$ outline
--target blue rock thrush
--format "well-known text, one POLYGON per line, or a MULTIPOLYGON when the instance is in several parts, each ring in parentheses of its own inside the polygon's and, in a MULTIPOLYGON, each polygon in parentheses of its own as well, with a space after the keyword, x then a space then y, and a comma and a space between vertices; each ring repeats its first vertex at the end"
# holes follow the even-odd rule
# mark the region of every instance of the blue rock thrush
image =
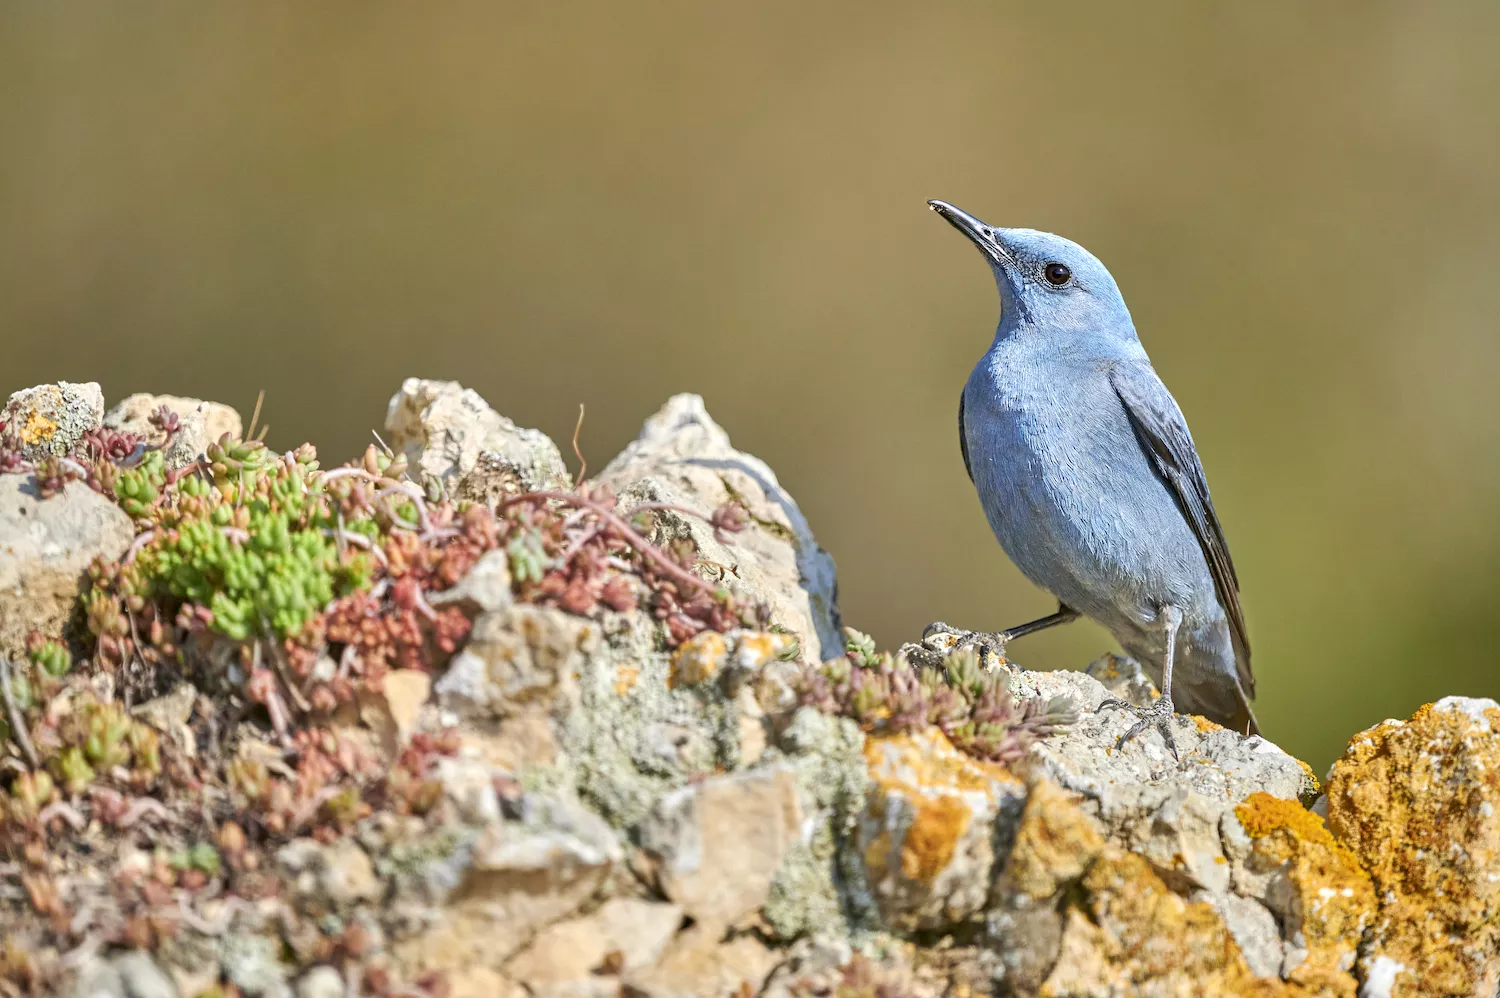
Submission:
POLYGON ((1255 695, 1250 652, 1235 570, 1185 418, 1149 361, 1115 281, 1101 262, 1078 244, 1046 232, 992 227, 948 203, 931 200, 930 206, 978 246, 994 273, 1003 306, 993 344, 975 367, 959 400, 959 430, 964 462, 994 533, 1008 555, 1029 579, 1059 600, 1057 613, 996 633, 962 631, 938 622, 926 632, 957 635, 960 642, 1003 646, 1011 639, 1086 616, 1103 625, 1155 680, 1164 695, 1147 709, 1108 699, 1101 707, 1127 710, 1138 718, 1119 744, 1155 726, 1176 756, 1169 725, 1176 707, 1247 734, 1259 731, 1248 701, 1255 695))

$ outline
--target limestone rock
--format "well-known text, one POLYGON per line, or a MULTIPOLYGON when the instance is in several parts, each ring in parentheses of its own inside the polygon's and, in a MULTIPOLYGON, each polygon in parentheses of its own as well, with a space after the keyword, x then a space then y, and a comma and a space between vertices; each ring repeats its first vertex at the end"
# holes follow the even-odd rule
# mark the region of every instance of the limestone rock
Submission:
POLYGON ((600 650, 601 633, 597 624, 553 609, 516 605, 478 616, 465 648, 452 660, 446 673, 433 687, 442 705, 475 716, 510 717, 533 705, 566 707, 577 700, 577 677, 586 659, 600 650))
POLYGON ((721 544, 708 524, 699 519, 668 511, 658 513, 654 541, 692 538, 703 561, 723 567, 709 567, 712 579, 752 602, 768 602, 774 621, 800 637, 804 660, 817 661, 843 653, 833 559, 817 544, 803 514, 763 461, 734 449, 727 434, 708 414, 700 396, 685 394, 675 396, 646 423, 640 435, 598 475, 596 481, 619 494, 622 511, 652 501, 688 507, 708 516, 726 502, 737 501, 745 506, 752 522, 721 544))
POLYGON ((657 861, 657 874, 664 893, 702 926, 722 931, 760 908, 768 899, 772 881, 797 834, 801 818, 794 774, 787 768, 774 768, 708 779, 665 796, 640 831, 641 846, 657 861))
POLYGON ((427 600, 433 606, 457 605, 465 612, 475 616, 504 609, 513 602, 512 583, 508 554, 502 550, 493 550, 484 554, 468 573, 453 587, 444 591, 428 595, 427 600))
POLYGON ((555 444, 539 430, 521 428, 492 409, 478 393, 453 382, 408 378, 389 403, 385 424, 387 444, 407 458, 414 477, 433 476, 464 492, 463 478, 478 471, 487 482, 468 484, 469 490, 483 493, 489 487, 496 495, 474 494, 463 498, 492 500, 500 494, 569 486, 572 481, 555 444))
POLYGON ((344 911, 357 904, 377 902, 384 894, 384 886, 376 876, 370 856, 356 843, 347 839, 325 845, 308 838, 294 840, 279 851, 278 862, 294 883, 300 906, 311 912, 344 911))
POLYGON ((1023 785, 1005 767, 976 760, 959 752, 937 728, 928 728, 921 732, 868 739, 864 745, 869 780, 864 811, 857 822, 855 843, 871 890, 888 925, 904 930, 947 928, 979 912, 984 907, 993 868, 998 825, 1003 821, 1013 822, 1025 797, 1023 785))
POLYGON ((95 958, 86 962, 79 970, 68 993, 71 998, 127 998, 122 978, 117 968, 105 960, 95 958))
POLYGON ((161 446, 165 441, 164 434, 151 425, 148 417, 160 407, 165 406, 179 417, 182 425, 162 454, 168 468, 178 468, 189 464, 227 433, 233 440, 243 436, 244 429, 240 414, 231 407, 220 403, 193 398, 138 393, 125 398, 104 416, 103 424, 110 428, 136 434, 153 446, 161 446))
POLYGON ((383 676, 379 691, 362 690, 359 697, 359 717, 373 733, 384 758, 392 760, 416 729, 432 688, 431 674, 419 669, 397 669, 383 676))
POLYGON ((597 988, 618 989, 618 983, 610 979, 627 972, 653 967, 681 924, 684 909, 676 905, 616 897, 587 916, 555 924, 542 931, 529 947, 506 965, 506 975, 527 987, 533 993, 566 991, 573 995, 597 988))
POLYGON ((22 390, 11 395, 0 417, 5 426, 5 436, 28 461, 39 462, 51 456, 67 455, 84 435, 100 426, 103 415, 103 396, 99 384, 92 382, 79 384, 60 382, 22 390))
POLYGON ((655 967, 625 976, 623 994, 629 998, 731 998, 746 994, 757 994, 780 957, 751 935, 740 935, 721 942, 716 934, 696 926, 677 937, 655 967))
POLYGON ((1353 982, 1349 976, 1364 932, 1373 916, 1375 901, 1369 878, 1353 854, 1331 836, 1320 818, 1297 803, 1256 792, 1235 808, 1235 816, 1255 843, 1248 866, 1274 871, 1262 897, 1281 925, 1288 946, 1282 969, 1283 976, 1317 993, 1353 995, 1353 982))
POLYGON ((395 958, 413 976, 430 970, 471 976, 482 967, 485 982, 500 981, 503 964, 541 929, 575 911, 601 888, 624 856, 614 832, 598 817, 571 799, 527 793, 521 800, 518 820, 492 821, 475 836, 461 840, 449 855, 432 859, 422 877, 443 903, 426 929, 395 944, 395 958))
POLYGON ((119 974, 127 998, 178 998, 179 992, 171 978, 145 953, 138 951, 129 951, 116 956, 111 962, 119 974))
POLYGON ((245 994, 262 998, 291 998, 291 989, 287 982, 287 969, 280 959, 280 948, 277 941, 266 936, 244 933, 232 933, 224 937, 220 950, 225 976, 245 994))
POLYGON ((114 504, 80 482, 69 483, 61 494, 45 501, 39 497, 29 475, 0 475, 0 655, 16 657, 22 653, 27 633, 33 629, 57 637, 74 610, 85 570, 95 557, 118 558, 129 547, 135 532, 130 518, 114 504))
POLYGON ((1366 980, 1389 979, 1385 992, 1394 998, 1422 995, 1491 995, 1500 989, 1500 705, 1493 700, 1449 697, 1420 709, 1407 722, 1387 721, 1355 737, 1333 769, 1327 787, 1328 827, 1368 872, 1380 905, 1361 955, 1361 971, 1366 980))
POLYGON ((346 998, 346 988, 343 978, 335 968, 325 965, 312 968, 296 984, 296 998, 346 998))
POLYGON ((1032 786, 999 887, 997 910, 1031 914, 1030 921, 1051 926, 1048 932, 1031 931, 1025 947, 1017 947, 1009 931, 1014 921, 991 920, 991 933, 1001 947, 1007 986, 1016 993, 1056 996, 1133 995, 1147 996, 1264 994, 1293 996, 1273 982, 1257 982, 1221 916, 1209 902, 1191 902, 1169 889, 1145 860, 1107 841, 1098 822, 1080 806, 1080 797, 1042 780, 1032 786))

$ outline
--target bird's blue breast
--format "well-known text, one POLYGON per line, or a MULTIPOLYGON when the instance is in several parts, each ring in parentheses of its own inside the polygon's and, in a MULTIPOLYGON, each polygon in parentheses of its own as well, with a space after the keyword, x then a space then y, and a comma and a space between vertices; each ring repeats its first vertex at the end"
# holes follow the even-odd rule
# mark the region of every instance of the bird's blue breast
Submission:
POLYGON ((1209 617, 1217 610, 1211 580, 1197 542, 1137 441, 1129 419, 1108 378, 1109 359, 1047 356, 1045 364, 1028 354, 1029 345, 1001 341, 977 365, 965 389, 965 432, 976 489, 996 538, 1024 574, 1066 604, 1103 623, 1125 643, 1154 620, 1156 609, 1168 602, 1209 617))

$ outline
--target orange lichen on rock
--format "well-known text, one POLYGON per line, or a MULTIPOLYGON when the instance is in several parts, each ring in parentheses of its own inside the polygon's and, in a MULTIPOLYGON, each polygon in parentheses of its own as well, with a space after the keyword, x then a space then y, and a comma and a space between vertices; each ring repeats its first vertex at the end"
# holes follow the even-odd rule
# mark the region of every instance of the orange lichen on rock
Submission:
POLYGON ((1353 853, 1335 840, 1320 817, 1292 801, 1257 792, 1236 807, 1235 814, 1253 842, 1258 864, 1284 869, 1289 887, 1282 912, 1289 934, 1299 937, 1307 956, 1286 976, 1317 994, 1354 996, 1357 987, 1352 972, 1363 931, 1372 921, 1376 902, 1371 882, 1353 853))
POLYGON ((918 807, 907 830, 901 851, 902 874, 909 879, 929 881, 948 865, 972 815, 971 809, 959 797, 943 796, 922 804, 918 807))
POLYGON ((1329 828, 1356 855, 1373 880, 1380 907, 1365 944, 1366 970, 1384 959, 1386 967, 1400 965, 1389 995, 1493 995, 1500 986, 1500 707, 1493 700, 1450 698, 1420 708, 1407 722, 1387 721, 1355 737, 1334 767, 1327 786, 1329 828))
POLYGON ((714 631, 703 631, 682 644, 673 656, 668 683, 673 688, 692 685, 704 682, 716 675, 723 666, 728 654, 728 645, 723 635, 714 631))
POLYGON ((1013 888, 1039 900, 1052 896, 1064 885, 1080 878, 1104 847, 1105 841, 1097 823, 1077 805, 1077 796, 1048 781, 1039 781, 1032 788, 1017 829, 1015 841, 1006 868, 1007 879, 1013 888))
POLYGON ((977 911, 983 906, 994 856, 993 823, 1004 799, 1022 795, 1023 785, 1003 766, 979 761, 958 751, 937 727, 920 731, 867 739, 864 752, 869 780, 865 810, 859 822, 859 846, 869 884, 889 919, 904 928, 938 925, 977 911))
POLYGON ((46 442, 54 436, 58 428, 58 424, 39 411, 34 409, 28 413, 25 421, 20 430, 21 441, 29 445, 33 445, 46 442))
POLYGON ((1304 761, 1293 757, 1304 773, 1306 781, 1306 791, 1313 795, 1319 794, 1322 789, 1321 782, 1310 765, 1304 761))
POLYGON ((614 689, 617 696, 627 696, 639 680, 640 670, 638 666, 627 663, 622 663, 617 667, 614 689))
POLYGON ((1104 841, 1093 819, 1079 807, 1074 796, 1044 781, 1033 786, 1006 874, 1010 884, 1039 898, 1050 885, 1065 900, 1057 959, 1036 992, 1044 998, 1089 998, 1099 995, 1199 998, 1252 995, 1267 998, 1310 998, 1315 992, 1271 978, 1256 978, 1219 913, 1208 902, 1191 902, 1170 890, 1146 859, 1104 841))

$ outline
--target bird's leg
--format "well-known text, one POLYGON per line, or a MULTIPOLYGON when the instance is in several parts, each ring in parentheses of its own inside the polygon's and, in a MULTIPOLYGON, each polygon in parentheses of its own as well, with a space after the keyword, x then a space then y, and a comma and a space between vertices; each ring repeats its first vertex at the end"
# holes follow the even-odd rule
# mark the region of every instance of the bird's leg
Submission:
POLYGON ((1122 748, 1125 743, 1153 726, 1159 731, 1174 760, 1179 758, 1170 727, 1175 711, 1172 696, 1172 675, 1177 634, 1182 621, 1181 609, 1170 605, 1160 609, 1158 617, 1165 631, 1165 647, 1162 690, 1161 695, 1148 707, 1137 707, 1123 700, 1114 698, 1107 699, 1098 706, 1098 712, 1110 709, 1122 709, 1133 715, 1137 721, 1118 739, 1116 749, 1122 748))
POLYGON ((926 645, 932 638, 942 635, 950 636, 956 639, 948 645, 946 650, 951 651, 970 646, 978 646, 982 649, 992 649, 998 654, 1003 654, 1004 648, 1011 640, 1075 620, 1080 616, 1079 612, 1059 602, 1059 608, 1055 613, 997 632, 971 631, 955 628, 941 621, 930 624, 923 632, 923 641, 926 645))

